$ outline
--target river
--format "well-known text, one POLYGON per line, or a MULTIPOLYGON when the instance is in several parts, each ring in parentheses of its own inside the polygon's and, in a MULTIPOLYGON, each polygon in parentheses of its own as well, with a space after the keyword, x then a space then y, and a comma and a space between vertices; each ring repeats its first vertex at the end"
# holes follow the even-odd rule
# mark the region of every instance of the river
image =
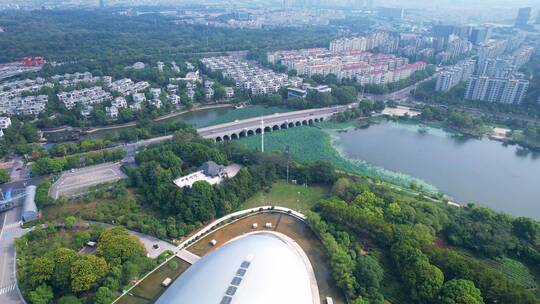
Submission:
POLYGON ((364 161, 383 168, 420 178, 461 203, 475 202, 515 216, 526 216, 540 219, 540 155, 514 146, 505 146, 498 142, 487 139, 468 139, 448 133, 438 129, 429 128, 427 133, 420 133, 419 126, 392 122, 383 122, 364 129, 349 130, 348 132, 333 132, 334 144, 347 158, 364 161))
MULTIPOLYGON (((224 123, 266 115, 270 115, 276 113, 281 113, 295 110, 293 109, 282 107, 256 105, 252 105, 240 109, 236 109, 233 107, 226 107, 198 109, 159 121, 161 123, 181 121, 191 124, 196 128, 206 127, 212 125, 224 123)), ((85 136, 85 138, 91 139, 102 138, 115 135, 124 129, 133 127, 127 127, 125 128, 121 128, 109 130, 103 130, 95 132, 85 136)))

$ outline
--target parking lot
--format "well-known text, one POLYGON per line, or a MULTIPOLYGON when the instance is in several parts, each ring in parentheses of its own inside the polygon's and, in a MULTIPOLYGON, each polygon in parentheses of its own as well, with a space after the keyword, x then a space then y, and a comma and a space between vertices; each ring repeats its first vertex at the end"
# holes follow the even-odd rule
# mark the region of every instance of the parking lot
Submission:
POLYGON ((70 197, 82 193, 90 187, 105 183, 113 182, 128 177, 120 170, 121 164, 119 163, 107 164, 99 165, 64 173, 61 176, 54 185, 50 188, 50 196, 57 200, 60 197, 70 197))

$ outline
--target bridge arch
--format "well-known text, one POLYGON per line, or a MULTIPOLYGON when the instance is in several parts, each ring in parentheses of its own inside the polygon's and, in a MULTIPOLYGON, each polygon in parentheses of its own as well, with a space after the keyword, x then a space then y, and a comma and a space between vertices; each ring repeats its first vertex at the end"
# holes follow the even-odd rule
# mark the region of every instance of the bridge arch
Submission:
POLYGON ((231 139, 234 140, 239 138, 239 137, 236 133, 232 133, 234 134, 231 134, 231 139))
POLYGON ((257 128, 255 132, 257 134, 261 134, 262 133, 262 129, 261 128, 257 128))
POLYGON ((308 125, 308 121, 307 120, 303 120, 302 123, 302 125, 308 125))
POLYGON ((300 121, 296 121, 295 124, 295 126, 301 126, 301 122, 300 121))
POLYGON ((247 136, 250 136, 255 135, 255 132, 252 130, 248 130, 247 132, 247 136))
POLYGON ((271 132, 272 130, 273 129, 269 126, 267 126, 264 128, 264 132, 271 132))
POLYGON ((239 136, 240 138, 248 136, 247 135, 245 129, 243 132, 242 130, 239 134, 239 136))
POLYGON ((309 125, 312 125, 314 123, 313 119, 309 119, 308 122, 309 125))
POLYGON ((288 124, 287 123, 283 123, 281 126, 281 129, 287 129, 288 128, 288 124))
POLYGON ((279 130, 280 130, 280 126, 278 125, 274 125, 272 128, 274 131, 279 130))
POLYGON ((289 128, 291 128, 295 126, 296 125, 292 122, 291 121, 288 125, 289 128))
POLYGON ((231 139, 229 135, 224 135, 223 138, 224 141, 230 141, 231 139))
POLYGON ((218 136, 218 137, 215 138, 216 143, 217 142, 221 142, 222 140, 222 138, 218 136))

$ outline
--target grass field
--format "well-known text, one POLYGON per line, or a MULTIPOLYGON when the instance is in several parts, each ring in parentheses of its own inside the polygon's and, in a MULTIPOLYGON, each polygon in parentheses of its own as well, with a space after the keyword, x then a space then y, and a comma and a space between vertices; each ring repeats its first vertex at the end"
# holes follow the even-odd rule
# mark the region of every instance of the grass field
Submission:
MULTIPOLYGON (((291 155, 294 160, 303 162, 304 161, 326 160, 331 162, 338 168, 344 171, 386 181, 398 185, 406 187, 413 183, 428 191, 437 192, 435 188, 421 180, 402 173, 394 172, 375 166, 363 161, 353 160, 343 157, 337 149, 333 146, 331 136, 323 130, 317 127, 298 127, 269 133, 265 133, 265 152, 280 152, 285 151, 286 147, 290 146, 291 155)), ((240 143, 249 148, 258 149, 260 146, 260 135, 245 137, 239 140, 240 143)), ((348 126, 346 123, 339 126, 348 126)))
POLYGON ((311 186, 307 187, 289 184, 284 181, 275 182, 269 192, 259 192, 242 204, 239 209, 244 209, 253 208, 266 205, 274 205, 289 208, 303 213, 304 212, 311 209, 317 202, 326 197, 328 193, 328 189, 316 186, 311 186))

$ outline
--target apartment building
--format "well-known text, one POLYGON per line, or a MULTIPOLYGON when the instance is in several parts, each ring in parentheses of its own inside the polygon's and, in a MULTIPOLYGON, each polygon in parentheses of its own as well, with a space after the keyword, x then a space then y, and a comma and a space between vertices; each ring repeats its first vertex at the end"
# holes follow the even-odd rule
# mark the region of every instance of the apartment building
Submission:
POLYGON ((436 91, 443 92, 447 92, 456 86, 461 82, 466 81, 473 75, 475 68, 476 62, 473 60, 466 60, 468 61, 463 61, 451 67, 446 70, 441 72, 437 78, 436 87, 436 91))
POLYGON ((84 106, 90 105, 97 104, 107 101, 112 100, 112 95, 108 92, 104 91, 103 88, 95 86, 97 87, 87 88, 89 89, 76 90, 68 92, 64 92, 57 94, 57 96, 60 102, 64 103, 67 109, 71 109, 78 103, 84 106))
POLYGON ((414 66, 409 66, 409 60, 404 57, 399 57, 392 54, 388 54, 380 53, 376 54, 359 50, 345 50, 338 52, 332 52, 322 49, 306 49, 308 50, 285 51, 280 51, 269 53, 267 57, 277 63, 285 65, 289 71, 294 69, 300 75, 305 75, 311 77, 314 75, 319 75, 326 76, 330 74, 336 75, 338 79, 358 79, 363 77, 365 82, 371 83, 370 75, 379 80, 379 75, 388 74, 385 82, 392 82, 394 78, 402 79, 401 74, 406 73, 414 66), (396 77, 393 73, 397 73, 396 77))
POLYGON ((376 32, 365 36, 346 38, 342 38, 331 41, 329 48, 330 51, 336 53, 345 51, 354 50, 364 51, 371 50, 375 48, 382 48, 386 52, 393 52, 397 50, 399 43, 399 38, 392 35, 386 32, 376 32))
POLYGON ((509 78, 498 78, 486 76, 474 76, 469 79, 465 95, 465 99, 472 100, 478 100, 490 102, 494 102, 508 104, 520 104, 525 96, 529 85, 529 81, 514 76, 509 78))
POLYGON ((382 85, 395 82, 409 78, 412 74, 418 71, 425 70, 427 64, 424 62, 414 62, 416 63, 409 64, 390 70, 376 70, 357 76, 357 82, 363 85, 382 85))

